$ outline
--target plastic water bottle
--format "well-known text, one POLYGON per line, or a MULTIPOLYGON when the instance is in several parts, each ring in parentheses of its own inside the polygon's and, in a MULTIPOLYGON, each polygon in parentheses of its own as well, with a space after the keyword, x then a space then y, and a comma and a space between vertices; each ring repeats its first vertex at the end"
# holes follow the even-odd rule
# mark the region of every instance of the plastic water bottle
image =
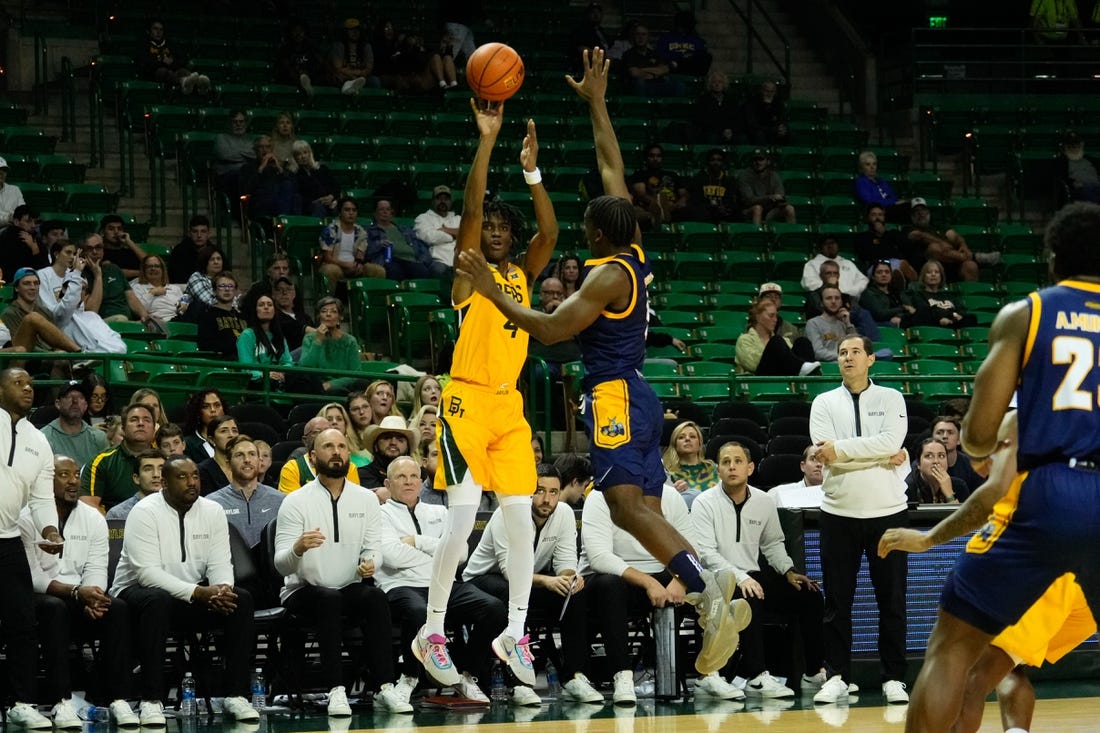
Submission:
POLYGON ((179 315, 186 311, 191 302, 191 296, 186 293, 181 296, 177 304, 176 310, 176 314, 179 315))
POLYGON ((110 713, 108 708, 95 706, 90 704, 82 707, 78 711, 78 716, 83 720, 94 723, 109 723, 110 719, 110 713))
POLYGON ((552 661, 548 659, 545 670, 548 690, 547 698, 552 699, 556 699, 560 697, 561 693, 561 687, 557 671, 552 661))
POLYGON ((387 242, 385 246, 384 253, 384 262, 388 264, 392 261, 393 257, 393 247, 392 243, 387 242))
POLYGON ((252 697, 251 702, 254 709, 261 713, 267 704, 265 680, 261 669, 257 668, 253 674, 251 683, 252 697))
POLYGON ((490 699, 494 702, 506 702, 508 697, 507 688, 506 689, 502 666, 500 662, 496 662, 493 666, 491 676, 490 699))
POLYGON ((196 685, 195 680, 191 673, 186 672, 181 684, 180 713, 182 717, 193 717, 197 714, 196 695, 196 685))

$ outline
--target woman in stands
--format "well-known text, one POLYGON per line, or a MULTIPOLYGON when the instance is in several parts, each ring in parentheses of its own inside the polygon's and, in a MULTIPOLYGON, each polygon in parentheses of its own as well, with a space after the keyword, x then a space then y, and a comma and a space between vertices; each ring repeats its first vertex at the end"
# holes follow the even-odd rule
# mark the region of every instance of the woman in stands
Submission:
POLYGON ((183 428, 185 448, 183 453, 197 464, 214 455, 212 436, 207 433, 209 423, 215 417, 225 414, 225 401, 218 389, 199 389, 192 393, 185 407, 185 415, 183 428))
POLYGON ((289 113, 283 112, 277 116, 270 136, 274 149, 275 158, 282 164, 283 168, 293 174, 297 172, 297 163, 293 154, 293 144, 298 140, 295 130, 293 117, 289 113))
MULTIPOLYGON (((192 305, 201 303, 202 307, 195 309, 200 311, 207 307, 213 306, 215 301, 213 279, 225 269, 226 259, 223 251, 217 246, 209 245, 201 250, 198 257, 198 270, 189 277, 185 293, 190 296, 192 305)), ((192 316, 191 321, 197 320, 192 316)), ((189 311, 192 306, 188 306, 189 311)))
MULTIPOLYGON (((248 327, 242 331, 237 340, 237 354, 239 363, 256 364, 268 366, 293 366, 294 363, 278 322, 274 301, 270 295, 261 295, 255 302, 250 312, 244 314, 248 327)), ((285 372, 278 370, 266 372, 274 387, 282 392, 288 389, 288 376, 285 372)), ((251 371, 252 387, 257 388, 263 387, 264 371, 251 371)))
POLYGON ((942 503, 957 504, 966 499, 970 492, 966 482, 959 478, 952 477, 948 472, 946 448, 943 443, 933 438, 927 438, 922 441, 918 458, 914 463, 913 469, 906 480, 907 490, 907 501, 911 504, 923 504, 942 503))
POLYGON ((438 407, 442 391, 442 387, 438 379, 433 375, 429 374, 425 374, 418 379, 414 386, 413 393, 413 400, 411 414, 415 415, 418 414, 423 406, 433 406, 438 407))
POLYGON ((353 461, 359 466, 369 462, 369 453, 362 451, 359 441, 357 432, 351 429, 352 421, 344 405, 336 402, 324 404, 317 413, 317 417, 325 417, 329 422, 331 427, 338 430, 345 435, 353 461))
POLYGON ((292 145, 293 156, 298 169, 296 175, 302 203, 302 214, 321 218, 334 217, 340 190, 330 170, 324 165, 316 161, 310 144, 303 140, 296 140, 292 145))
POLYGON ((939 326, 954 329, 978 325, 975 316, 967 313, 965 305, 956 294, 949 292, 946 288, 946 275, 942 264, 936 260, 927 260, 921 269, 918 280, 911 284, 907 293, 910 303, 915 309, 911 325, 939 326))
POLYGON ((148 313, 160 323, 168 322, 177 315, 183 293, 182 285, 168 283, 167 265, 160 255, 152 254, 146 256, 141 263, 139 276, 130 282, 131 288, 148 313))
POLYGON ((878 325, 908 328, 917 309, 909 303, 903 290, 895 286, 891 260, 881 260, 873 264, 869 273, 870 282, 860 297, 859 305, 867 311, 878 325))
POLYGON ((155 429, 158 431, 167 421, 159 394, 154 389, 148 388, 140 388, 133 393, 130 402, 132 404, 143 404, 150 408, 153 412, 154 422, 155 429))
MULTIPOLYGON (((359 372, 361 360, 358 341, 353 336, 342 329, 343 305, 337 298, 326 296, 317 301, 317 328, 303 337, 299 364, 304 367, 323 368, 333 371, 359 372)), ((342 376, 330 378, 320 383, 325 392, 345 393, 361 380, 353 377, 342 376)))
POLYGON ((435 442, 438 416, 438 408, 433 405, 423 405, 413 416, 408 425, 409 429, 418 435, 419 441, 422 443, 426 441, 435 442))
POLYGON ((898 198, 888 181, 877 175, 877 156, 872 151, 864 151, 858 156, 860 171, 854 182, 856 200, 865 208, 873 204, 884 207, 888 222, 909 224, 909 202, 898 198))
POLYGON ((697 424, 691 421, 685 421, 676 426, 670 435, 669 446, 665 451, 662 458, 669 480, 681 494, 692 490, 699 492, 714 486, 719 480, 717 464, 703 456, 703 436, 697 424))
POLYGON ((88 397, 88 409, 85 416, 86 420, 93 426, 99 425, 110 415, 117 414, 106 382, 103 377, 93 372, 83 378, 80 390, 88 397))
POLYGON ((813 347, 805 337, 799 337, 791 341, 776 332, 778 313, 774 300, 766 298, 757 301, 750 307, 748 327, 738 338, 736 343, 735 358, 739 372, 759 376, 806 376, 817 372, 821 364, 814 359, 813 347))
POLYGON ((577 290, 579 286, 579 281, 582 263, 580 259, 577 255, 570 253, 566 253, 558 261, 555 271, 554 276, 561 281, 564 287, 564 297, 567 297, 577 290))

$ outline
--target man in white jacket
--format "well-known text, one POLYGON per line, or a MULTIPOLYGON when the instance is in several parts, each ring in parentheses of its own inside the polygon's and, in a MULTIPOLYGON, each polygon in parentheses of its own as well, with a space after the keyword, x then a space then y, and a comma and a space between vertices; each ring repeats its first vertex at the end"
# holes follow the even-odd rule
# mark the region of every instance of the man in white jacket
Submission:
POLYGON ((134 620, 135 646, 142 669, 139 686, 141 702, 139 714, 141 727, 162 727, 166 724, 161 696, 167 687, 164 682, 164 648, 172 629, 203 630, 218 627, 223 631, 219 644, 225 661, 224 688, 213 692, 224 696, 225 715, 241 721, 258 721, 259 714, 245 697, 250 695, 250 660, 254 648, 253 599, 247 590, 235 587, 227 521, 221 506, 201 496, 197 466, 187 457, 174 456, 166 460, 163 470, 163 489, 137 503, 126 520, 124 544, 110 595, 125 601, 134 620))
POLYGON ((839 286, 842 292, 857 300, 868 284, 868 277, 860 271, 857 264, 839 254, 839 243, 833 235, 823 235, 818 244, 818 254, 807 262, 804 266, 801 282, 803 289, 807 291, 813 291, 818 289, 824 284, 820 272, 821 265, 827 261, 834 263, 839 267, 839 286))
POLYGON ((852 607, 861 556, 866 556, 879 610, 879 652, 882 665, 883 695, 888 703, 903 703, 909 700, 902 681, 906 671, 906 620, 907 558, 899 552, 882 559, 877 554, 878 540, 887 529, 908 524, 904 477, 908 466, 897 467, 890 461, 902 447, 907 433, 907 411, 901 392, 871 383, 868 374, 875 359, 871 340, 861 335, 846 335, 838 342, 838 361, 844 384, 813 399, 809 431, 817 448, 816 457, 826 465, 820 520, 821 561, 825 591, 825 665, 829 678, 815 696, 815 702, 832 703, 847 697, 851 680, 852 607))
MULTIPOLYGON (((378 584, 386 593, 394 620, 399 625, 403 650, 409 650, 427 612, 427 599, 434 555, 439 548, 448 510, 444 506, 424 503, 419 499, 421 487, 420 467, 410 456, 399 456, 389 464, 385 484, 391 495, 382 508, 382 530, 385 554, 377 573, 378 584)), ((478 677, 489 680, 490 642, 506 625, 507 611, 504 603, 468 583, 456 582, 452 588, 447 606, 448 622, 469 626, 469 635, 465 650, 454 649, 454 669, 461 672, 459 681, 454 687, 461 697, 488 703, 488 699, 477 684, 478 677)), ((424 668, 414 655, 404 654, 405 664, 402 679, 419 677, 424 668)))
POLYGON ((390 712, 413 712, 408 700, 412 688, 400 689, 393 685, 393 657, 390 641, 391 617, 384 593, 373 581, 383 558, 379 505, 375 493, 347 480, 349 449, 343 433, 334 429, 326 429, 317 436, 309 455, 318 476, 282 500, 277 517, 274 565, 286 577, 280 600, 290 613, 312 625, 320 653, 323 685, 329 687, 328 714, 334 717, 349 717, 352 713, 341 679, 342 634, 346 624, 358 625, 368 642, 364 644, 368 688, 374 690, 374 707, 390 712))
POLYGON ((414 231, 419 238, 430 246, 432 261, 429 266, 431 277, 442 278, 453 276, 453 265, 456 241, 461 219, 459 215, 451 210, 452 196, 450 188, 445 185, 438 185, 433 190, 432 207, 417 216, 414 222, 414 231))

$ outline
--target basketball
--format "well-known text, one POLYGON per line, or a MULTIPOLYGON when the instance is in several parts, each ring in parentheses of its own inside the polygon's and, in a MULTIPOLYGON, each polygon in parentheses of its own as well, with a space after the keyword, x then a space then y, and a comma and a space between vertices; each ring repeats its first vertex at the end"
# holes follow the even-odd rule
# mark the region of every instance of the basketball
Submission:
POLYGON ((466 68, 466 79, 474 94, 480 99, 495 102, 502 102, 513 96, 522 86, 525 72, 523 61, 515 50, 505 44, 493 42, 478 47, 468 60, 466 68))

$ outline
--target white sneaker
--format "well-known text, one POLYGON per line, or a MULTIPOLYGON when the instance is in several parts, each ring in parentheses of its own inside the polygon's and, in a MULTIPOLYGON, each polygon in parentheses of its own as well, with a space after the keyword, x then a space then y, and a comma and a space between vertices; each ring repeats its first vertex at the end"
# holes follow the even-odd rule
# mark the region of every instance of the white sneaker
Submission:
POLYGON ((358 78, 350 80, 344 83, 341 88, 341 91, 343 95, 353 96, 359 93, 363 89, 366 84, 366 79, 362 77, 358 77, 358 78))
POLYGON ((848 683, 848 695, 854 695, 860 691, 860 689, 858 685, 854 683, 848 683))
POLYGON ((82 726, 82 721, 77 714, 71 703, 68 699, 62 699, 53 707, 51 716, 53 723, 53 727, 60 729, 80 729, 82 726))
POLYGON ((512 699, 512 704, 519 706, 540 706, 542 702, 541 698, 530 687, 519 685, 513 688, 512 699))
POLYGON ((180 82, 181 90, 184 95, 188 95, 192 94, 195 88, 199 75, 194 72, 182 78, 180 82))
POLYGON ((637 702, 637 698, 634 685, 634 678, 632 670, 623 670, 615 674, 613 678, 613 703, 616 705, 635 705, 637 702))
POLYGON ((127 701, 119 699, 112 702, 109 706, 109 711, 117 726, 122 728, 135 727, 140 727, 140 720, 129 705, 127 701))
POLYGON ((808 376, 812 374, 817 370, 820 369, 820 362, 816 361, 809 362, 803 362, 799 371, 799 376, 808 376))
POLYGON ((803 674, 801 680, 801 685, 803 692, 820 689, 827 680, 827 675, 826 670, 822 669, 813 675, 809 675, 803 674))
POLYGON ((509 669, 518 680, 525 685, 532 686, 537 683, 533 665, 533 654, 531 650, 529 636, 525 635, 518 640, 506 634, 502 633, 491 641, 491 647, 498 658, 507 665, 509 669))
POLYGON ((243 697, 239 696, 225 697, 223 703, 223 713, 226 713, 236 721, 249 722, 259 721, 260 713, 252 706, 250 702, 243 697))
POLYGON ((460 697, 482 703, 489 704, 490 700, 479 687, 476 680, 478 679, 465 672, 461 674, 460 681, 453 686, 460 697))
POLYGON ((841 699, 849 697, 849 687, 839 675, 834 675, 827 680, 813 698, 815 703, 834 703, 841 699))
POLYGON ((313 88, 311 79, 308 74, 302 73, 299 77, 300 86, 308 97, 313 95, 313 88))
POLYGON ((206 75, 200 74, 196 77, 195 87, 195 91, 200 94, 208 94, 211 88, 211 81, 206 75))
POLYGON ((139 723, 141 727, 166 727, 166 722, 164 712, 163 703, 159 701, 150 701, 142 700, 139 707, 139 723))
POLYGON ((401 697, 404 702, 409 703, 411 699, 411 695, 418 685, 419 678, 403 674, 394 685, 394 689, 401 697))
POLYGON ((794 692, 765 670, 755 678, 749 681, 746 686, 746 690, 749 694, 753 694, 768 698, 783 698, 794 697, 794 692))
POLYGON ((352 710, 348 701, 344 686, 336 686, 330 690, 328 694, 327 713, 329 717, 350 717, 352 714, 352 710))
POLYGON ((888 704, 905 704, 909 702, 909 697, 906 691, 906 685, 898 680, 888 680, 882 684, 882 692, 888 704))
POLYGON ((7 718, 9 725, 30 729, 48 730, 53 727, 52 722, 38 711, 37 707, 33 705, 16 701, 7 712, 7 718))
POLYGON ((594 688, 589 679, 583 673, 576 673, 572 679, 565 683, 562 689, 562 700, 575 702, 604 704, 605 700, 602 694, 594 688))
POLYGON ((386 683, 381 686, 379 691, 373 695, 373 699, 375 710, 396 713, 411 713, 415 710, 403 695, 402 691, 397 689, 392 683, 386 683))
POLYGON ((745 696, 744 692, 721 677, 719 673, 715 672, 701 677, 696 681, 694 688, 694 697, 699 698, 714 698, 726 700, 742 700, 745 696))

